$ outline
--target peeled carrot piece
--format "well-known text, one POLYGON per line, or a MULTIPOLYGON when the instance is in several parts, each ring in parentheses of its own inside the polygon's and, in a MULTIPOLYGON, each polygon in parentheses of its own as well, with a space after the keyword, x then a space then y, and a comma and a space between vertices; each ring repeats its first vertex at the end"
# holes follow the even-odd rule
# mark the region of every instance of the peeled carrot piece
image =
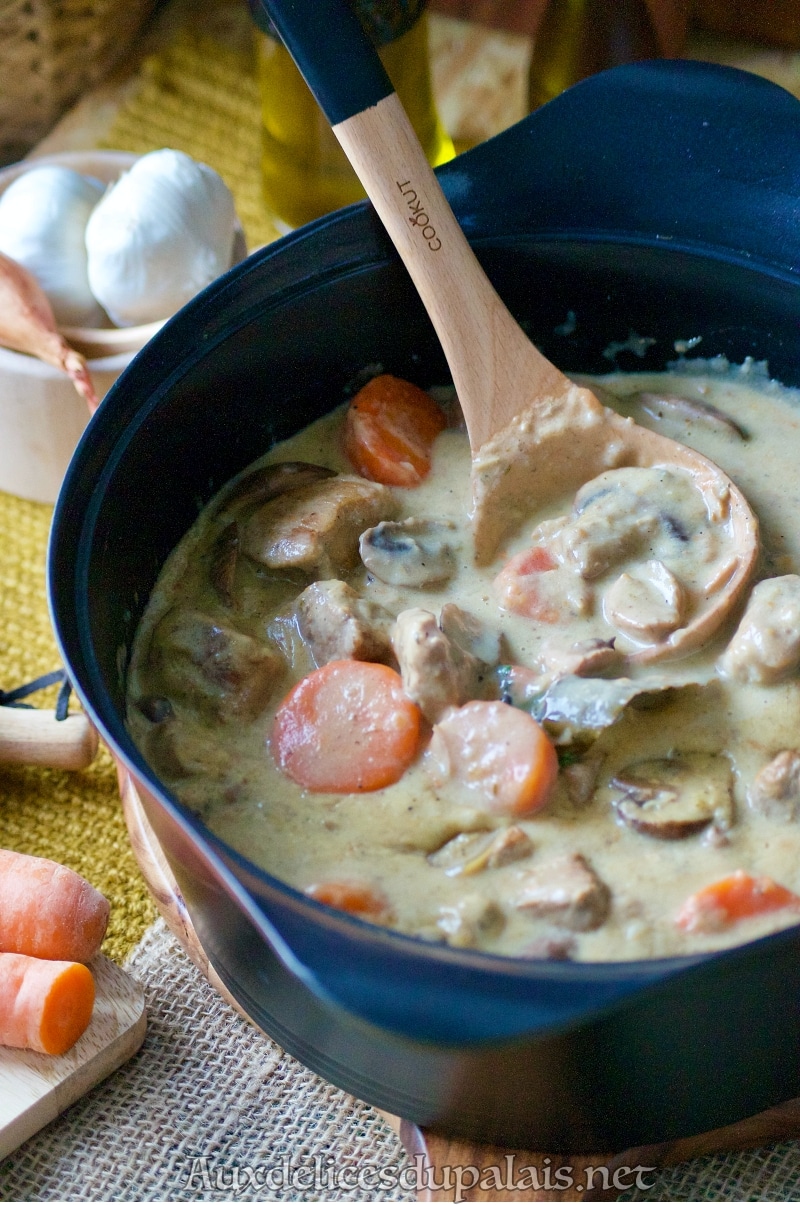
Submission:
POLYGON ((528 713, 501 702, 475 701, 448 711, 434 727, 428 758, 428 767, 434 779, 442 784, 450 777, 477 791, 488 810, 509 815, 527 815, 539 810, 548 802, 558 774, 558 758, 554 747, 541 727, 528 713))
POLYGON ((0 850, 0 951, 71 962, 89 962, 99 951, 108 924, 109 904, 103 895, 76 872, 53 861, 8 850, 0 850))
POLYGON ((95 986, 91 971, 81 963, 66 961, 49 961, 20 954, 1 953, 0 958, 0 1045, 28 1049, 51 1055, 62 1055, 73 1045, 88 1027, 94 1006, 95 986))
POLYGON ((344 438, 346 453, 359 474, 373 481, 388 485, 410 487, 418 485, 430 471, 432 446, 436 437, 447 425, 445 415, 429 395, 411 383, 388 374, 382 374, 372 379, 351 400, 346 416, 344 438))
POLYGON ((557 563, 545 547, 535 546, 511 558, 496 577, 493 583, 500 607, 543 623, 554 624, 565 617, 564 583, 560 576, 550 573, 557 568, 557 563))
POLYGON ((386 917, 390 909, 386 897, 368 883, 352 880, 327 880, 307 887, 305 894, 314 899, 329 906, 362 918, 376 920, 386 917))
POLYGON ((271 740, 272 751, 280 768, 299 785, 316 792, 369 792, 389 785, 399 779, 415 757, 420 739, 421 715, 418 707, 404 694, 401 677, 393 670, 377 663, 343 660, 330 662, 305 677, 289 693, 276 713, 271 740))
POLYGON ((718 930, 744 919, 785 908, 800 910, 800 896, 766 876, 755 877, 742 870, 737 871, 706 886, 686 899, 676 919, 677 925, 688 932, 718 930))

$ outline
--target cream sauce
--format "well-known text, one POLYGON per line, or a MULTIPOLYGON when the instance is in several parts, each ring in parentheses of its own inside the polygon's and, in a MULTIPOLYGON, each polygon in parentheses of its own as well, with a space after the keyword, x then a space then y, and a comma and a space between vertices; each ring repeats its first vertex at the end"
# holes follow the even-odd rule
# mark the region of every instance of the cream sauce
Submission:
MULTIPOLYGON (((624 662, 602 672, 604 677, 621 674, 656 690, 627 705, 613 724, 570 746, 570 726, 554 729, 566 762, 580 754, 585 788, 575 791, 575 769, 562 770, 553 797, 544 810, 512 822, 528 838, 515 841, 516 859, 481 864, 469 874, 454 874, 441 847, 462 833, 507 829, 510 819, 492 814, 473 791, 454 781, 437 785, 426 768, 424 751, 394 786, 359 795, 313 794, 292 783, 276 766, 268 744, 273 717, 290 686, 315 667, 295 620, 294 601, 313 577, 266 571, 242 556, 236 567, 234 610, 222 605, 208 578, 220 529, 217 507, 212 503, 170 557, 154 590, 135 641, 128 682, 128 722, 132 735, 162 780, 224 840, 274 875, 301 890, 330 877, 369 882, 390 900, 391 927, 432 940, 476 946, 501 954, 537 956, 549 944, 587 961, 645 958, 733 945, 800 919, 785 909, 708 932, 685 932, 674 921, 688 895, 738 869, 769 877, 800 894, 800 826, 784 816, 763 814, 748 802, 757 773, 781 751, 800 749, 800 680, 793 670, 772 686, 720 676, 715 667, 735 628, 735 619, 699 654, 649 667, 624 662), (160 623, 176 606, 217 620, 269 650, 269 658, 254 656, 270 697, 265 704, 258 689, 236 716, 179 698, 158 648, 160 623), (716 754, 731 788, 727 818, 676 840, 632 829, 619 815, 620 790, 613 780, 634 764, 681 754, 716 754), (563 856, 580 855, 610 891, 608 918, 589 931, 564 930, 557 918, 518 907, 528 872, 563 856), (152 701, 170 699, 167 723, 152 701)), ((449 579, 419 586, 388 585, 359 565, 342 576, 363 599, 395 616, 412 607, 436 614, 452 599, 502 645, 502 660, 532 670, 534 687, 552 679, 552 642, 614 638, 621 653, 639 647, 643 629, 619 623, 619 611, 654 608, 651 586, 612 589, 622 574, 641 578, 643 564, 661 563, 690 596, 706 588, 728 555, 724 531, 679 545, 664 539, 663 527, 612 550, 610 569, 583 575, 569 567, 575 600, 555 625, 510 610, 497 578, 512 559, 559 532, 562 568, 581 540, 573 517, 570 541, 562 537, 574 498, 528 518, 484 569, 476 569, 467 525, 470 451, 463 430, 447 429, 436 440, 432 473, 419 487, 391 490, 396 517, 428 516, 452 526, 449 579)), ((797 394, 754 376, 751 367, 728 371, 712 363, 704 375, 613 375, 594 383, 617 410, 702 452, 721 466, 742 490, 760 520, 763 552, 759 578, 800 573, 800 405, 797 394), (691 403, 717 408, 697 415, 691 403)), ((341 409, 268 452, 264 462, 302 461, 353 474, 340 445, 341 409)), ((685 607, 659 569, 656 575, 656 629, 685 607)), ((658 503, 658 485, 648 481, 639 514, 658 503)), ((704 517, 689 500, 690 525, 704 529, 704 517)))

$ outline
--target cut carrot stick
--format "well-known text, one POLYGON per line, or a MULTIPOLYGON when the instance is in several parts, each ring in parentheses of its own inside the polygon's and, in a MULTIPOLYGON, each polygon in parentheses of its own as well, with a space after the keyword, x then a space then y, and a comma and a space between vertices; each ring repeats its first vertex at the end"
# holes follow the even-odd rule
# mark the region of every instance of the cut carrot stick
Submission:
POLYGON ((737 871, 706 886, 686 899, 676 919, 677 926, 688 932, 719 930, 744 919, 786 908, 800 912, 800 896, 766 876, 755 877, 742 870, 737 871))
POLYGON ((445 415, 429 395, 411 383, 387 373, 374 378, 353 397, 346 414, 344 440, 346 453, 359 474, 373 481, 388 485, 410 487, 418 485, 430 472, 432 447, 435 438, 447 425, 445 415))
POLYGON ((370 920, 386 919, 390 910, 388 901, 384 895, 370 884, 354 880, 326 880, 308 887, 305 892, 308 896, 333 908, 370 920))
POLYGON ((442 783, 452 777, 479 794, 484 805, 493 812, 517 816, 535 813, 547 804, 557 779, 558 761, 554 747, 538 723, 527 713, 502 702, 473 701, 460 708, 449 710, 434 727, 428 755, 428 768, 435 780, 442 783))
POLYGON ((108 923, 109 905, 104 896, 76 872, 53 861, 8 850, 0 850, 0 951, 71 962, 89 962, 99 951, 108 923))
POLYGON ((389 785, 399 779, 416 756, 420 736, 421 714, 417 706, 404 694, 401 677, 393 670, 381 664, 349 660, 331 661, 306 677, 291 690, 276 713, 271 740, 272 753, 281 769, 298 784, 314 792, 369 792, 389 785))
POLYGON ((493 583, 500 607, 543 623, 553 624, 558 622, 569 613, 564 595, 564 583, 561 575, 554 572, 557 568, 557 563, 548 550, 540 546, 536 546, 512 557, 496 577, 493 583))
POLYGON ((28 1049, 51 1055, 62 1055, 73 1045, 88 1027, 94 1006, 95 986, 91 971, 81 963, 66 961, 49 961, 20 954, 1 953, 0 958, 0 1045, 28 1049))

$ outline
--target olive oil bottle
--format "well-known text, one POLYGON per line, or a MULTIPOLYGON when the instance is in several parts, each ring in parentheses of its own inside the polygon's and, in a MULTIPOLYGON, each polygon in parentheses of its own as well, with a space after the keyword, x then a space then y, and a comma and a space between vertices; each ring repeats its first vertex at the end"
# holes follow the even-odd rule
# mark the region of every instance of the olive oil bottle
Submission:
MULTIPOLYGON (((262 116, 262 193, 268 209, 289 227, 295 227, 333 210, 363 198, 365 194, 330 127, 289 54, 257 3, 251 3, 251 12, 258 26, 256 33, 262 116)), ((443 163, 455 155, 454 147, 436 112, 429 65, 425 0, 351 0, 368 35, 375 45, 432 165, 443 163)))
POLYGON ((583 78, 610 67, 633 61, 659 57, 661 52, 646 0, 550 0, 536 34, 529 73, 529 107, 534 110, 583 78))

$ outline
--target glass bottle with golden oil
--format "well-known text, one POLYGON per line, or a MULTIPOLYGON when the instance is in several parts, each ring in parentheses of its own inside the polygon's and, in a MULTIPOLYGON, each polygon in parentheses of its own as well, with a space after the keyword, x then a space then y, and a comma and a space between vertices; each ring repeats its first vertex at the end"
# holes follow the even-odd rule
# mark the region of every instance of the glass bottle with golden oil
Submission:
POLYGON ((646 0, 550 0, 536 33, 529 72, 529 108, 534 109, 545 103, 579 80, 610 67, 633 61, 659 57, 661 51, 646 0))
MULTIPOLYGON (((250 0, 250 11, 257 25, 256 42, 262 117, 262 193, 268 209, 289 227, 297 227, 325 213, 363 198, 365 193, 327 121, 257 0, 250 0)), ((455 156, 453 144, 438 116, 434 101, 429 62, 425 0, 351 0, 364 28, 378 50, 386 70, 406 110, 431 164, 435 166, 455 156)))

